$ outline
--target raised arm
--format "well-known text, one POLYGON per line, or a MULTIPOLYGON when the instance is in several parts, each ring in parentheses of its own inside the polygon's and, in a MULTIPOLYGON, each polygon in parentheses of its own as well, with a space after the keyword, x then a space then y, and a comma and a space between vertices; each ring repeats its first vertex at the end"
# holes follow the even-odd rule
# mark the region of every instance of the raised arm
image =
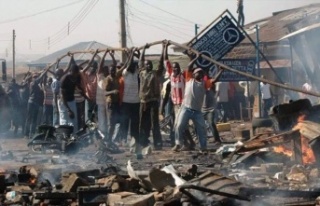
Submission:
POLYGON ((157 74, 158 76, 162 76, 164 69, 165 69, 164 64, 164 55, 167 42, 168 41, 164 41, 162 45, 163 46, 162 48, 162 52, 160 57, 159 64, 157 70, 157 74))
POLYGON ((140 70, 143 69, 145 65, 144 66, 145 58, 145 52, 148 47, 149 49, 149 46, 150 45, 146 44, 143 49, 140 56, 139 63, 139 68, 140 70))
POLYGON ((215 79, 212 79, 210 80, 211 84, 215 84, 219 79, 222 74, 222 73, 224 70, 224 68, 219 66, 219 68, 218 66, 219 71, 214 78, 215 79))
POLYGON ((87 65, 82 71, 82 72, 86 72, 91 66, 94 60, 94 59, 96 56, 99 50, 98 49, 94 51, 96 52, 94 52, 92 57, 87 65))
POLYGON ((59 64, 61 60, 59 57, 56 61, 55 70, 55 71, 59 68, 59 64))
POLYGON ((127 61, 124 66, 127 70, 127 71, 132 72, 134 72, 134 67, 129 65, 132 65, 133 61, 133 56, 134 58, 135 53, 137 50, 137 48, 132 48, 128 58, 127 61))
POLYGON ((63 75, 61 76, 63 76, 68 73, 71 68, 71 66, 76 64, 75 59, 74 61, 74 57, 71 53, 70 55, 70 59, 66 68, 64 71, 63 75))
POLYGON ((99 64, 99 68, 98 69, 97 74, 100 74, 103 70, 105 59, 106 56, 109 51, 107 48, 105 52, 104 52, 99 64))
POLYGON ((126 59, 126 61, 121 68, 116 71, 116 77, 119 78, 120 78, 124 70, 125 69, 129 69, 130 67, 130 65, 132 61, 133 56, 134 48, 132 48, 129 53, 130 53, 129 56, 130 57, 126 59))
POLYGON ((112 50, 109 52, 111 59, 112 57, 112 63, 115 67, 117 65, 116 58, 115 60, 114 53, 115 53, 114 50, 112 50))
MULTIPOLYGON (((193 67, 195 63, 199 58, 201 55, 201 53, 200 53, 196 55, 195 58, 192 59, 188 65, 188 72, 193 72, 194 68, 193 67)), ((189 57, 192 58, 191 54, 189 54, 189 57)))

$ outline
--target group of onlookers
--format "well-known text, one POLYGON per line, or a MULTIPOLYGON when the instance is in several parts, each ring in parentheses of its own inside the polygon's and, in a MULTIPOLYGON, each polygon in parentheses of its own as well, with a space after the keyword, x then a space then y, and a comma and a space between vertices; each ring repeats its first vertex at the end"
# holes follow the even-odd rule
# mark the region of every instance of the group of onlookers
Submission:
MULTIPOLYGON (((100 130, 105 137, 105 141, 112 141, 120 144, 126 141, 129 134, 136 141, 133 149, 141 158, 141 149, 149 145, 150 131, 152 131, 154 150, 161 150, 163 146, 163 141, 160 129, 160 119, 170 118, 170 141, 174 151, 194 150, 196 145, 189 127, 189 119, 193 122, 194 133, 198 136, 201 151, 205 151, 207 147, 207 127, 211 128, 216 144, 222 143, 215 124, 218 114, 223 122, 237 117, 236 82, 218 82, 219 78, 223 71, 219 66, 218 72, 214 79, 209 77, 206 71, 196 66, 196 61, 201 57, 201 53, 196 55, 190 51, 186 52, 190 59, 189 65, 185 70, 181 69, 178 62, 171 62, 168 57, 169 42, 164 40, 162 52, 157 68, 153 69, 153 62, 145 59, 145 51, 150 47, 147 43, 141 51, 137 48, 126 49, 127 59, 125 63, 117 63, 114 57, 114 51, 106 49, 99 57, 99 50, 92 52, 92 58, 88 61, 77 63, 72 54, 68 53, 70 60, 66 68, 61 68, 58 61, 53 72, 49 66, 42 73, 28 73, 24 78, 21 84, 17 84, 13 78, 6 91, 11 103, 12 113, 12 124, 16 133, 20 126, 25 137, 30 138, 35 134, 37 125, 46 124, 54 126, 65 125, 72 125, 74 133, 84 127, 87 120, 96 121, 100 130), (107 54, 111 56, 112 62, 109 66, 104 64, 107 54)), ((269 84, 261 83, 261 91, 265 115, 272 104, 272 95, 269 84)), ((240 82, 239 85, 244 88, 244 97, 252 104, 248 89, 247 82, 240 82)))

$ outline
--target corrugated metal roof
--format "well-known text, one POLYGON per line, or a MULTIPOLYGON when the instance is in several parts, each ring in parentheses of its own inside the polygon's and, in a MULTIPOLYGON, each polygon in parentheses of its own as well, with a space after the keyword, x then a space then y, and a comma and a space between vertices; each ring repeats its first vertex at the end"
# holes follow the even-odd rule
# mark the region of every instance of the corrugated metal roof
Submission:
MULTIPOLYGON (((30 63, 28 66, 46 66, 46 65, 54 62, 60 57, 66 54, 70 51, 89 50, 104 49, 108 47, 107 45, 94 41, 91 41, 87 42, 81 42, 72 46, 63 49, 48 55, 30 63)), ((93 54, 87 53, 84 53, 80 54, 75 54, 74 57, 76 61, 80 61, 84 60, 91 59, 92 55, 93 54)), ((120 52, 115 52, 115 56, 116 60, 119 60, 120 56, 120 52)), ((60 63, 65 63, 69 61, 69 60, 68 56, 67 58, 63 58, 60 63)), ((111 61, 111 57, 107 54, 106 60, 107 60, 111 61)))
POLYGON ((279 41, 290 38, 291 37, 295 36, 302 33, 313 29, 320 28, 320 23, 316 23, 316 24, 311 25, 303 28, 297 31, 291 33, 285 36, 280 39, 279 40, 279 41))

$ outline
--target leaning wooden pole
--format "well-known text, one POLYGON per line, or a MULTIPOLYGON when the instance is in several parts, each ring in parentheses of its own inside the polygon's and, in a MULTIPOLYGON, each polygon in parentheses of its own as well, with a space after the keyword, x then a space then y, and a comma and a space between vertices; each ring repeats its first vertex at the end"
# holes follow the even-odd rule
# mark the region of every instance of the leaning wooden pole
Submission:
MULTIPOLYGON (((306 91, 302 89, 283 84, 279 83, 259 77, 251 74, 240 71, 239 71, 213 59, 204 55, 201 57, 229 71, 245 76, 254 80, 255 80, 267 83, 274 86, 289 90, 306 94, 317 97, 320 97, 320 94, 312 91, 306 91)), ((174 41, 169 40, 168 41, 171 44, 184 49, 188 50, 196 54, 200 53, 196 50, 191 48, 191 47, 174 42, 174 41)), ((96 51, 94 50, 84 50, 80 51, 71 51, 68 53, 58 58, 57 61, 51 64, 52 65, 70 54, 85 53, 92 53, 96 51)), ((103 49, 99 49, 98 52, 103 52, 107 50, 122 51, 127 49, 129 48, 117 48, 110 47, 103 49)), ((161 44, 165 41, 167 41, 167 40, 161 40, 163 41, 157 41, 150 43, 147 44, 150 46, 152 46, 161 44)), ((137 48, 140 50, 144 48, 144 46, 143 46, 137 48)))

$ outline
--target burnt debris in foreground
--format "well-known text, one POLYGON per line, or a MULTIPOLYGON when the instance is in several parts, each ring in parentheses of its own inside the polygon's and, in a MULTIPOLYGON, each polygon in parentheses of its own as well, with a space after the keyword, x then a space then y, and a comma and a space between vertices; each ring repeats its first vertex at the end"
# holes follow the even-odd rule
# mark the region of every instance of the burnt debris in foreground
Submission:
POLYGON ((238 135, 245 134, 237 143, 231 132, 221 133, 225 142, 219 146, 209 143, 210 150, 205 153, 196 151, 172 152, 169 146, 162 151, 153 151, 151 147, 143 150, 144 160, 137 160, 135 156, 128 152, 112 154, 111 150, 96 143, 72 155, 68 156, 52 149, 36 153, 31 153, 21 145, 15 145, 13 150, 9 150, 10 146, 5 146, 11 141, 23 141, 19 139, 7 139, 2 141, 0 176, 0 200, 2 205, 124 205, 128 206, 171 205, 268 205, 318 205, 320 193, 320 180, 318 167, 320 163, 320 109, 318 105, 312 107, 308 100, 299 100, 288 104, 284 104, 273 107, 270 116, 273 122, 273 129, 269 128, 262 132, 257 132, 249 138, 246 136, 248 127, 235 123, 232 130, 238 135), (100 150, 100 156, 95 155, 100 150))

